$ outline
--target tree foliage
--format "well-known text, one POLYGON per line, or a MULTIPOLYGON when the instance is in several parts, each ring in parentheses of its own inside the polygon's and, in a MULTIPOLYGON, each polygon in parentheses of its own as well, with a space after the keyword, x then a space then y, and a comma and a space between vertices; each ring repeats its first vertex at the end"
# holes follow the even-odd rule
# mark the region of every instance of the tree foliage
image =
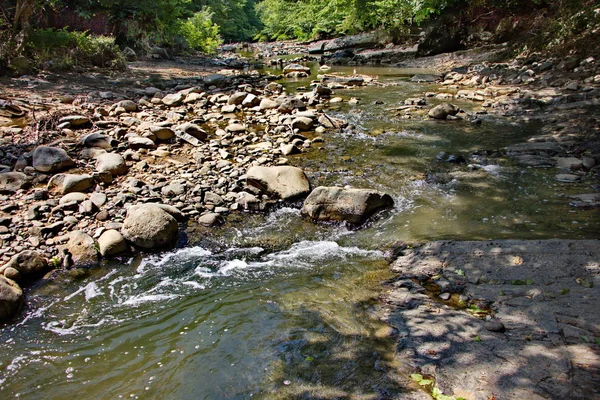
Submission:
POLYGON ((222 42, 219 32, 219 26, 213 22, 213 15, 210 9, 206 7, 196 13, 182 24, 180 30, 190 47, 208 54, 214 53, 218 47, 222 42))
POLYGON ((422 22, 432 15, 443 10, 456 0, 264 0, 256 6, 264 26, 262 33, 266 37, 276 39, 290 38, 309 39, 324 35, 336 35, 354 33, 376 28, 383 28, 387 30, 395 30, 405 26, 407 22, 422 22))

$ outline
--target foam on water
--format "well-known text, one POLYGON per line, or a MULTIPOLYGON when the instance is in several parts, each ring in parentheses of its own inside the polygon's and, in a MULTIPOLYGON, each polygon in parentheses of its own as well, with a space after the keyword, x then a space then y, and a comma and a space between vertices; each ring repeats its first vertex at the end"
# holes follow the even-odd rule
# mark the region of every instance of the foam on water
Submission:
POLYGON ((182 259, 199 258, 206 257, 212 255, 212 252, 201 247, 194 247, 179 249, 173 252, 154 256, 149 256, 138 266, 137 271, 141 275, 149 265, 156 267, 160 267, 165 265, 172 264, 182 259))

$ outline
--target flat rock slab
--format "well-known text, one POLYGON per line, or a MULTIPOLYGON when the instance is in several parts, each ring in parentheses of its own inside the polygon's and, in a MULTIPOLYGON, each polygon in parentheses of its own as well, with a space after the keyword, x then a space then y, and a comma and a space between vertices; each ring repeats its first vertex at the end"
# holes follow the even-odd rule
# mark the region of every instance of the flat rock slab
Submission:
POLYGON ((385 297, 384 318, 398 330, 398 352, 418 371, 434 379, 437 387, 446 395, 476 400, 505 399, 600 399, 600 241, 589 240, 581 241, 559 240, 535 241, 506 240, 477 242, 434 242, 412 249, 407 249, 392 265, 392 270, 401 275, 392 282, 385 297), (491 307, 491 321, 487 323, 467 312, 451 306, 420 284, 425 281, 437 283, 445 292, 462 293, 468 304, 491 307), (496 329, 500 322, 506 330, 496 329))

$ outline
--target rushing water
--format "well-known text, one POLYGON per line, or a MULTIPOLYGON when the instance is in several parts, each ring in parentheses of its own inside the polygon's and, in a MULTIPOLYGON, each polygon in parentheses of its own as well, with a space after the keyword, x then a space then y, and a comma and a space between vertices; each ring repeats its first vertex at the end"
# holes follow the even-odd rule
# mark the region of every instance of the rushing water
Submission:
MULTIPOLYGON (((348 118, 354 127, 325 135, 325 143, 290 161, 305 168, 314 186, 334 184, 381 189, 392 195, 397 205, 357 232, 338 225, 316 225, 301 218, 297 206, 280 207, 267 215, 230 216, 228 224, 215 230, 198 228, 190 247, 139 259, 128 259, 78 271, 30 289, 28 307, 18 322, 0 329, 0 393, 2 398, 63 399, 72 396, 88 399, 120 398, 167 399, 325 398, 370 399, 402 397, 402 393, 412 389, 403 362, 395 357, 395 345, 385 325, 378 321, 373 311, 381 282, 390 276, 382 249, 399 240, 411 242, 440 239, 537 238, 598 238, 600 219, 593 211, 569 209, 567 195, 592 191, 585 183, 568 185, 555 182, 555 170, 521 168, 498 156, 497 151, 509 144, 519 142, 539 132, 540 125, 525 125, 486 116, 481 127, 465 121, 444 122, 404 120, 394 111, 401 100, 438 88, 410 83, 405 77, 414 71, 357 68, 357 72, 377 75, 391 87, 369 87, 337 92, 340 96, 361 98, 359 106, 342 105, 330 113, 348 118), (444 162, 447 155, 465 156, 471 166, 444 162)), ((309 82, 290 83, 290 91, 309 82)), ((470 110, 475 106, 465 101, 459 106, 470 110)), ((338 68, 339 72, 353 73, 354 68, 338 68)))

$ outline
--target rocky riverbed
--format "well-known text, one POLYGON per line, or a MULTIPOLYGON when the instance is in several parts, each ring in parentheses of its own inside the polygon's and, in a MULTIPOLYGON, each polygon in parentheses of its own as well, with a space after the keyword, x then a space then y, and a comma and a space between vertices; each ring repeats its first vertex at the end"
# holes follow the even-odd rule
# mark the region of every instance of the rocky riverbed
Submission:
MULTIPOLYGON (((24 302, 19 284, 28 285, 45 275, 49 280, 77 265, 90 265, 106 259, 186 244, 200 225, 204 234, 236 212, 266 212, 274 203, 305 200, 301 212, 307 219, 345 221, 357 226, 379 211, 393 205, 393 200, 382 192, 310 186, 313 177, 293 165, 295 155, 320 150, 330 133, 342 131, 347 122, 332 116, 328 109, 344 104, 364 106, 361 99, 352 95, 352 87, 367 85, 385 86, 370 76, 329 74, 325 65, 314 82, 288 94, 272 75, 223 71, 166 80, 101 79, 101 88, 60 89, 45 97, 18 98, 16 90, 6 87, 10 104, 3 104, 3 111, 12 126, 2 128, 2 169, 0 185, 3 192, 0 224, 2 244, 2 292, 6 300, 1 316, 9 320, 24 302)), ((483 267, 448 269, 445 260, 477 253, 487 260, 502 254, 492 270, 502 275, 507 267, 530 273, 520 265, 539 264, 544 252, 562 257, 574 279, 556 280, 567 291, 587 300, 597 275, 592 264, 577 261, 583 245, 592 252, 596 242, 569 242, 571 247, 562 250, 563 242, 501 242, 497 251, 486 255, 491 243, 437 244, 423 246, 426 255, 432 245, 440 251, 441 266, 417 275, 421 250, 398 249, 394 271, 401 275, 391 283, 384 317, 400 332, 399 344, 413 365, 417 385, 430 378, 443 393, 476 398, 545 395, 552 392, 564 374, 571 376, 569 393, 577 393, 579 381, 595 376, 596 360, 588 357, 583 369, 544 369, 544 373, 527 369, 525 360, 502 354, 509 362, 497 364, 493 373, 508 375, 521 366, 531 381, 512 393, 514 381, 493 382, 493 391, 477 386, 461 368, 469 351, 478 354, 482 342, 512 340, 508 353, 525 342, 510 333, 520 331, 511 318, 523 309, 503 309, 505 299, 490 292, 480 296, 479 289, 498 283, 477 280, 483 267), (442 325, 462 327, 456 346, 467 351, 447 352, 430 344, 439 341, 451 349, 455 346, 450 332, 435 331, 442 325), (427 308, 440 318, 419 326, 413 325, 427 308), (462 377, 470 384, 461 386, 455 377, 462 377), (460 361, 449 368, 453 356, 460 361)), ((428 86, 421 96, 397 99, 388 112, 406 121, 452 124, 464 119, 475 125, 486 124, 486 113, 517 121, 544 120, 544 133, 502 151, 524 168, 555 168, 557 183, 584 182, 590 191, 570 195, 571 207, 588 209, 599 206, 598 169, 599 156, 597 111, 600 77, 596 59, 547 59, 526 56, 507 63, 493 63, 461 55, 425 59, 440 73, 415 75, 412 80, 428 86)), ((581 316, 563 310, 567 295, 544 295, 544 269, 536 267, 530 275, 518 276, 501 284, 542 291, 545 299, 556 299, 557 314, 566 314, 567 324, 587 331, 581 334, 591 340, 575 356, 594 349, 594 326, 582 325, 581 316)), ((312 73, 305 66, 288 66, 280 72, 295 80, 312 73)), ((43 87, 43 77, 24 77, 16 87, 43 87)), ((485 353, 475 368, 491 375, 482 365, 498 355, 485 353)), ((535 344, 545 348, 548 336, 533 336, 535 344)), ((551 343, 561 349, 573 343, 571 339, 551 343)), ((446 155, 439 155, 450 163, 465 163, 446 155)), ((575 363, 573 357, 564 355, 560 362, 575 363)), ((509 299, 534 297, 530 292, 509 299)), ((423 65, 421 59, 405 65, 423 65)), ((357 63, 359 58, 338 61, 357 63)), ((584 395, 594 392, 582 386, 584 395)), ((471 262, 461 258, 457 265, 471 262)))
MULTIPOLYGON (((7 310, 1 315, 4 320, 15 314, 22 303, 22 293, 15 282, 28 284, 53 268, 92 265, 103 259, 130 254, 137 250, 152 251, 187 242, 185 227, 220 224, 230 212, 265 211, 275 202, 301 199, 310 193, 310 183, 303 171, 288 165, 288 156, 307 151, 323 142, 321 135, 328 130, 344 128, 346 122, 329 116, 323 111, 332 99, 332 89, 324 83, 298 95, 284 93, 282 85, 272 82, 274 76, 213 74, 206 77, 178 82, 162 88, 148 87, 133 90, 127 96, 110 91, 97 91, 79 95, 61 95, 60 102, 46 120, 29 126, 4 128, 3 171, 0 175, 0 190, 2 194, 2 259, 6 264, 0 269, 7 310), (41 146, 12 140, 33 134, 34 129, 41 146)), ((381 201, 382 194, 367 190, 346 193, 345 189, 319 188, 319 195, 310 196, 305 215, 316 220, 345 220, 351 223, 363 222, 374 213, 393 204, 391 198, 381 201)), ((305 66, 290 64, 283 72, 291 78, 310 72, 305 66)), ((349 83, 355 85, 365 83, 362 78, 349 83)), ((7 115, 19 107, 6 108, 7 115)), ((336 81, 336 88, 347 87, 336 81)))

